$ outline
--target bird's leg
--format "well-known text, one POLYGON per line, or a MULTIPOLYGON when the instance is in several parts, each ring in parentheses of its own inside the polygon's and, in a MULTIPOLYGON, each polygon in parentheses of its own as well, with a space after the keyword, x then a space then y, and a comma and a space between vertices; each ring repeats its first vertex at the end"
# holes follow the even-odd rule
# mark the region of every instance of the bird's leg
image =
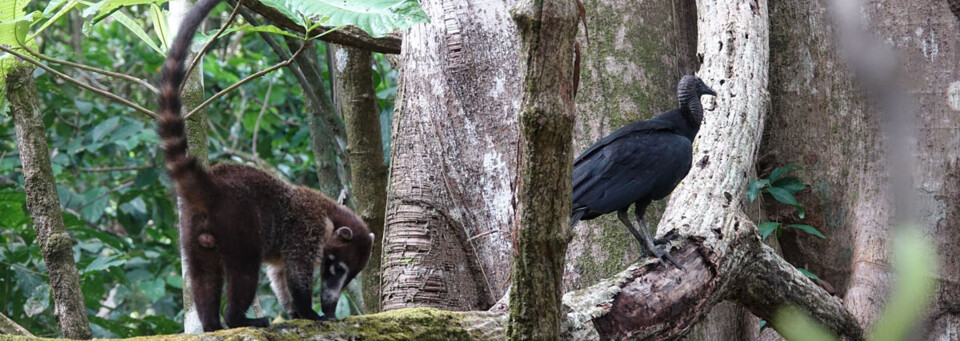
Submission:
MULTIPOLYGON (((670 253, 654 245, 654 238, 651 237, 645 224, 643 217, 643 209, 639 205, 635 205, 635 216, 640 227, 639 231, 630 224, 626 224, 630 230, 638 240, 640 240, 647 252, 658 258, 665 267, 667 266, 664 260, 664 258, 678 268, 685 271, 685 267, 681 265, 674 259, 670 253)), ((620 221, 627 221, 626 210, 624 210, 620 221)), ((657 241, 661 242, 668 241, 674 237, 667 236, 663 239, 657 241)))
MULTIPOLYGON (((662 245, 670 242, 679 238, 681 235, 674 229, 669 232, 662 238, 654 238, 653 244, 656 246, 662 245)), ((643 218, 637 220, 643 221, 642 219, 643 218)))

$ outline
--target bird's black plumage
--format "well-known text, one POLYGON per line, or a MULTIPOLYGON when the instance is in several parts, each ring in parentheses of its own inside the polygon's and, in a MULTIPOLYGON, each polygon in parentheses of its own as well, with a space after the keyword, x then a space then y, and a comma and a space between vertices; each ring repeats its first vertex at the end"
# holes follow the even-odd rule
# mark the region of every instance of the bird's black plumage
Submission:
POLYGON ((583 152, 574 162, 572 226, 581 220, 589 220, 604 214, 617 211, 621 221, 648 250, 663 261, 664 257, 679 267, 669 254, 656 248, 646 229, 643 219, 644 210, 651 202, 668 196, 690 170, 692 162, 692 143, 699 129, 703 113, 700 96, 705 94, 716 95, 714 91, 705 85, 698 77, 684 76, 678 84, 678 96, 679 108, 664 112, 651 119, 630 124, 603 138, 583 152), (636 205, 636 217, 643 233, 634 228, 625 214, 630 205, 636 205))

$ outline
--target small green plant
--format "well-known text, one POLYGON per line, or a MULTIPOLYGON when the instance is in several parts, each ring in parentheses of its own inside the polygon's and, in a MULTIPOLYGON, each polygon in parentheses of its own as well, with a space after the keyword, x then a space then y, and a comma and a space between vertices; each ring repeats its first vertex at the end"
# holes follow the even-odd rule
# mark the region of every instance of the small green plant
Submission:
MULTIPOLYGON (((794 206, 797 214, 800 219, 805 218, 805 211, 804 206, 797 201, 795 194, 805 188, 805 184, 796 177, 787 175, 792 171, 801 169, 802 168, 791 163, 784 166, 778 167, 771 172, 769 178, 752 180, 749 185, 747 191, 748 199, 752 202, 756 200, 762 193, 768 193, 777 201, 784 204, 794 206)), ((783 224, 779 222, 760 222, 757 227, 764 241, 772 234, 776 234, 779 238, 785 228, 794 228, 825 239, 825 236, 812 226, 803 224, 783 224)))

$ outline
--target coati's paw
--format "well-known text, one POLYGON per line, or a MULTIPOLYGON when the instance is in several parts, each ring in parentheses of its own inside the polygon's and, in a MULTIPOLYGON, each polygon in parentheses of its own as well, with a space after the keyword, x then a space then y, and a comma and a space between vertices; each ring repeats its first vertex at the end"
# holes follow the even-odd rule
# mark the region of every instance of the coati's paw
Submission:
POLYGON ((226 322, 229 328, 247 327, 251 327, 260 328, 269 326, 270 322, 268 318, 259 318, 251 319, 243 317, 238 319, 231 319, 225 318, 225 322, 226 322))
POLYGON ((250 326, 258 328, 262 328, 267 327, 270 325, 270 320, 266 318, 256 318, 254 319, 250 319, 250 326))
POLYGON ((326 321, 333 322, 337 320, 333 317, 328 316, 324 315, 320 317, 320 321, 321 321, 328 322, 326 321))

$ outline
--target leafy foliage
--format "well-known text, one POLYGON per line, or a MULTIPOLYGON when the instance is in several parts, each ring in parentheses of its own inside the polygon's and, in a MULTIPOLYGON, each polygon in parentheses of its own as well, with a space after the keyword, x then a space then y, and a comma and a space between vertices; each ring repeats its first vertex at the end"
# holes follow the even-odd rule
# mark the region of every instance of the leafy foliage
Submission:
MULTIPOLYGON (((47 131, 51 160, 66 228, 75 242, 74 251, 85 301, 95 337, 120 337, 174 333, 182 331, 182 287, 175 201, 170 194, 170 181, 163 172, 154 123, 131 109, 93 94, 38 69, 35 74, 47 131)), ((34 29, 20 32, 21 38, 37 32, 45 55, 118 72, 146 80, 156 80, 163 58, 164 29, 157 24, 163 1, 115 0, 92 2, 57 0, 23 11, 19 22, 34 29), (156 46, 131 30, 118 16, 129 16, 156 46), (69 10, 81 13, 84 32, 73 32, 69 10), (70 40, 71 33, 83 33, 82 39, 70 40)), ((208 107, 208 149, 211 161, 251 162, 231 152, 249 153, 277 169, 294 183, 317 186, 316 173, 300 86, 289 71, 281 70, 249 83, 208 107), (252 145, 254 133, 258 135, 256 147, 252 145), (274 88, 267 97, 268 84, 274 88)), ((11 117, 0 114, 0 263, 0 310, 38 336, 58 336, 45 266, 25 204, 22 173, 11 117)), ((204 81, 208 96, 250 74, 280 61, 255 33, 213 42, 214 55, 203 59, 204 81)), ((153 108, 156 94, 127 81, 81 72, 49 62, 52 68, 85 80, 140 105, 153 108)), ((375 53, 374 80, 387 134, 397 85, 397 75, 382 56, 375 53)), ((267 316, 277 316, 281 310, 264 279, 259 298, 267 316)), ((344 299, 337 314, 347 314, 352 300, 344 299)), ((241 23, 238 31, 261 30, 241 23)), ((329 84, 329 74, 325 69, 320 84, 329 84)), ((324 44, 317 44, 319 56, 324 56, 324 44)), ((0 0, 0 6, 8 5, 11 0, 0 0)), ((218 11, 222 21, 227 12, 218 11)))
POLYGON ((429 22, 429 18, 421 8, 416 0, 386 0, 360 1, 318 0, 262 0, 261 2, 277 10, 299 25, 308 28, 312 26, 311 21, 328 26, 341 26, 350 25, 358 27, 374 37, 381 37, 395 30, 407 28, 415 24, 429 22))
MULTIPOLYGON (((794 206, 797 214, 800 219, 805 218, 805 210, 795 197, 796 193, 804 189, 805 185, 798 178, 786 175, 792 171, 801 169, 800 167, 792 164, 787 165, 775 168, 767 179, 759 179, 753 180, 749 183, 747 192, 748 198, 751 202, 755 201, 762 193, 770 194, 775 200, 781 203, 794 206)), ((756 226, 764 241, 771 235, 775 233, 777 237, 781 236, 783 230, 789 228, 793 228, 821 238, 827 238, 815 228, 809 225, 801 224, 783 224, 779 222, 761 222, 756 226)))

